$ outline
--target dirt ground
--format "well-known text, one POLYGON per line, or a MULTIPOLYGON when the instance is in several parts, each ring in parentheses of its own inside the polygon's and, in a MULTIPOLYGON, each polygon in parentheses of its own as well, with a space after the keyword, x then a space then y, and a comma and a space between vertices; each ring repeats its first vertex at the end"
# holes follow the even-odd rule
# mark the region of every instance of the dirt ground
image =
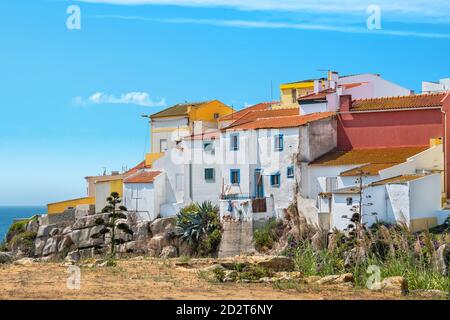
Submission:
POLYGON ((43 262, 26 265, 0 265, 0 299, 158 299, 192 299, 221 300, 244 299, 254 300, 263 299, 281 299, 285 300, 300 299, 397 299, 401 297, 359 289, 325 286, 298 285, 294 288, 280 287, 273 284, 249 283, 214 283, 202 277, 194 270, 175 266, 175 261, 171 261, 156 259, 146 259, 142 260, 122 260, 114 267, 81 267, 81 281, 79 290, 68 289, 67 280, 69 276, 68 267, 60 263, 43 262))

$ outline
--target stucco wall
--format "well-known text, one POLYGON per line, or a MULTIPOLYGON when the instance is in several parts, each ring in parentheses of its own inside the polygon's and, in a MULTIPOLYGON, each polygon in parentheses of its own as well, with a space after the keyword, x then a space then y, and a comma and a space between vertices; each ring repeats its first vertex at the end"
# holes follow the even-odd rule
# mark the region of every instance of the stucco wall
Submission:
POLYGON ((95 209, 97 213, 101 212, 102 210, 107 204, 106 198, 110 196, 110 183, 108 182, 97 182, 95 185, 95 192, 96 196, 95 201, 95 209))
POLYGON ((386 186, 386 190, 388 195, 387 212, 388 220, 391 222, 403 223, 408 224, 410 217, 409 189, 409 186, 406 184, 390 184, 386 186))
POLYGON ((442 115, 440 109, 431 109, 429 110, 395 111, 385 112, 367 112, 338 114, 337 138, 338 137, 338 150, 350 150, 354 148, 400 147, 413 146, 428 146, 431 138, 443 137, 442 115))
POLYGON ((437 211, 441 210, 441 179, 440 174, 433 174, 409 182, 410 190, 410 200, 411 204, 410 209, 410 218, 411 220, 423 218, 434 217, 437 211))

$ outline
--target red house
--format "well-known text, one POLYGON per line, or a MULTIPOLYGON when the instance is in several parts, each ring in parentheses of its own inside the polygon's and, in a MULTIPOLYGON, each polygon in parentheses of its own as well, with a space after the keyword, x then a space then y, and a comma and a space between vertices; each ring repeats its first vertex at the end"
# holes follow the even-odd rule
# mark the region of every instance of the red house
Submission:
POLYGON ((445 179, 445 188, 448 200, 450 197, 450 130, 450 109, 450 93, 440 93, 384 98, 356 100, 352 101, 351 96, 345 95, 340 97, 340 109, 338 113, 337 134, 337 150, 367 149, 372 148, 409 147, 430 145, 430 139, 442 138, 444 143, 445 179))

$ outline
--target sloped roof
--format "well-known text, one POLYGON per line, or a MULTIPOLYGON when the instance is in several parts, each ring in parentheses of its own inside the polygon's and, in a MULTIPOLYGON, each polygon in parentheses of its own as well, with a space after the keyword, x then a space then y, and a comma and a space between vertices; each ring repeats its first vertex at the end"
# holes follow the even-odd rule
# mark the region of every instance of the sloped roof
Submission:
POLYGON ((187 136, 182 139, 189 140, 207 140, 218 139, 220 136, 220 130, 211 130, 199 134, 195 134, 188 136, 187 136))
POLYGON ((401 175, 382 180, 376 181, 370 184, 370 186, 378 186, 387 184, 404 183, 414 180, 419 179, 425 176, 424 174, 411 174, 409 175, 401 175))
POLYGON ((194 102, 179 104, 177 104, 152 115, 151 116, 152 120, 154 118, 166 117, 177 116, 183 116, 188 115, 190 108, 197 108, 203 105, 212 102, 210 101, 203 101, 201 102, 194 102))
POLYGON ((269 118, 289 116, 294 116, 299 115, 299 108, 276 108, 278 109, 258 110, 254 110, 249 112, 243 116, 239 119, 235 121, 229 126, 224 129, 232 128, 236 126, 255 121, 262 118, 269 118))
POLYGON ((322 112, 318 113, 314 113, 306 115, 300 115, 279 117, 259 118, 254 121, 245 123, 241 125, 233 126, 230 130, 245 130, 264 129, 281 128, 285 128, 298 127, 307 124, 311 122, 320 120, 328 118, 336 114, 333 112, 322 112))
POLYGON ((231 114, 223 116, 218 119, 220 121, 224 121, 237 120, 248 113, 248 112, 258 110, 267 110, 272 105, 277 103, 279 102, 263 102, 243 109, 239 111, 231 113, 231 114))
POLYGON ((407 161, 406 159, 429 148, 427 146, 419 147, 405 147, 387 148, 365 149, 355 149, 348 151, 333 151, 326 154, 310 163, 310 165, 321 166, 332 166, 355 165, 359 164, 363 165, 374 164, 391 164, 393 165, 407 161))
POLYGON ((369 82, 361 82, 357 83, 353 83, 341 84, 338 86, 345 88, 345 89, 349 89, 361 86, 366 84, 369 82))
POLYGON ((406 96, 389 97, 357 100, 353 101, 351 108, 351 111, 359 111, 382 110, 402 109, 415 108, 424 108, 441 107, 443 98, 445 97, 446 93, 439 93, 437 94, 425 94, 406 96))
POLYGON ((123 180, 125 184, 136 183, 152 183, 155 179, 155 178, 161 174, 161 171, 140 171, 123 180))
POLYGON ((380 171, 396 165, 402 163, 400 162, 394 162, 390 163, 372 163, 360 166, 356 168, 345 171, 340 173, 340 176, 355 176, 359 174, 359 172, 364 172, 365 175, 374 176, 378 175, 380 171))
POLYGON ((145 160, 142 161, 134 167, 130 169, 123 174, 126 178, 127 177, 131 175, 140 170, 148 168, 152 168, 149 166, 147 166, 145 160))
POLYGON ((300 101, 319 100, 325 99, 328 94, 336 92, 336 90, 334 89, 328 88, 330 89, 326 89, 317 93, 312 93, 307 95, 301 96, 296 100, 300 101))

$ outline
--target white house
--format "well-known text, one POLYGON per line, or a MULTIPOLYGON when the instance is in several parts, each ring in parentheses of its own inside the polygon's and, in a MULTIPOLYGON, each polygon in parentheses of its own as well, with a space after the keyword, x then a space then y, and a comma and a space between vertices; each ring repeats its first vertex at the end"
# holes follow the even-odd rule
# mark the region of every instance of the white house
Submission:
POLYGON ((185 138, 184 141, 184 195, 183 199, 184 203, 209 201, 218 206, 223 189, 223 185, 221 165, 220 134, 220 130, 212 130, 206 132, 192 135, 185 138))
POLYGON ((123 204, 130 211, 136 212, 141 219, 151 221, 161 216, 163 216, 160 209, 166 198, 165 193, 165 174, 160 171, 141 170, 124 179, 123 204))
POLYGON ((411 95, 412 91, 384 79, 380 75, 374 74, 363 74, 339 77, 338 73, 333 73, 331 80, 314 80, 318 83, 314 86, 315 90, 314 93, 298 97, 298 102, 300 106, 300 114, 307 114, 317 112, 338 111, 340 103, 340 96, 345 95, 351 95, 354 100, 363 99, 411 95))
MULTIPOLYGON (((224 183, 223 199, 220 204, 222 213, 227 212, 232 215, 239 214, 249 218, 257 219, 271 217, 283 217, 285 209, 294 202, 296 191, 296 166, 297 154, 300 148, 299 144, 301 140, 308 145, 301 148, 307 150, 316 147, 309 145, 309 140, 301 134, 307 135, 310 129, 320 125, 324 127, 332 127, 334 113, 317 113, 303 116, 298 115, 276 116, 246 121, 242 120, 223 130, 221 137, 221 148, 224 155, 224 162, 222 166, 222 176, 224 183)), ((333 137, 332 130, 316 130, 317 141, 321 139, 325 141, 333 137)))
MULTIPOLYGON (((309 164, 301 183, 301 196, 299 200, 299 208, 311 223, 320 225, 326 229, 334 227, 341 227, 342 223, 333 224, 333 219, 336 220, 336 215, 341 216, 342 211, 335 214, 333 210, 343 206, 343 199, 351 198, 348 194, 354 194, 357 190, 357 181, 362 173, 364 186, 383 180, 401 176, 427 175, 437 173, 439 184, 432 190, 438 190, 437 198, 440 198, 443 187, 443 178, 441 174, 443 170, 443 158, 442 145, 437 145, 429 148, 421 147, 364 149, 345 151, 333 151, 313 161, 309 164)), ((380 199, 369 201, 373 203, 383 203, 383 194, 380 194, 380 199)), ((377 188, 372 188, 373 192, 377 193, 377 188)), ((419 197, 422 202, 424 198, 419 197)))
POLYGON ((443 78, 445 79, 441 79, 437 82, 423 81, 422 84, 422 93, 434 93, 445 92, 450 91, 450 78, 443 78))
POLYGON ((368 226, 378 222, 385 222, 393 224, 399 223, 407 226, 413 231, 425 230, 438 224, 437 214, 441 209, 441 177, 439 173, 432 174, 416 174, 402 175, 370 183, 361 189, 358 187, 349 187, 333 190, 332 202, 331 229, 345 230, 348 226, 350 222, 349 220, 354 212, 353 210, 359 210, 361 200, 362 222, 368 226))

